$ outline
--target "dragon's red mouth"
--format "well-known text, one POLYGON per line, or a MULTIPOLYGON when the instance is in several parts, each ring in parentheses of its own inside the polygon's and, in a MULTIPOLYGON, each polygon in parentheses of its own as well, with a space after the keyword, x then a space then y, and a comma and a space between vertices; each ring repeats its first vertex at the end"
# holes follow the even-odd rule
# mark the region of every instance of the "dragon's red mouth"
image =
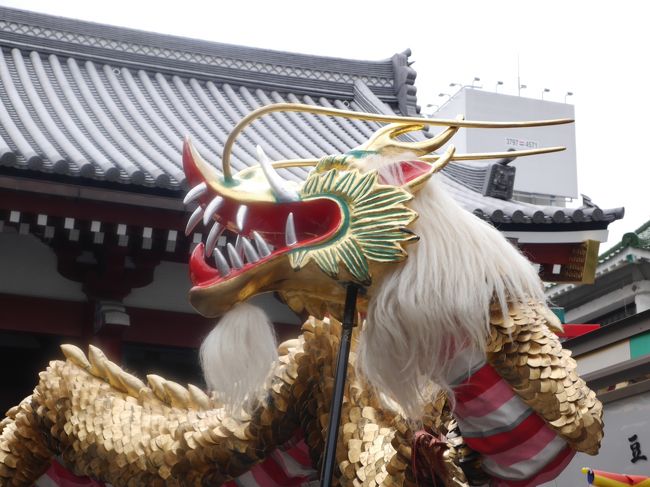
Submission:
MULTIPOLYGON (((185 204, 192 202, 199 203, 187 225, 186 234, 190 233, 200 222, 209 227, 207 238, 194 249, 190 261, 190 276, 194 287, 191 292, 211 289, 245 274, 253 268, 259 269, 291 251, 324 242, 337 232, 342 222, 342 209, 335 199, 327 197, 310 198, 302 201, 295 188, 286 188, 285 184, 270 166, 260 148, 262 170, 273 173, 266 175, 272 194, 261 195, 253 191, 264 191, 264 187, 252 185, 245 177, 252 177, 252 172, 242 179, 226 181, 197 155, 187 140, 183 152, 183 164, 188 183, 192 187, 185 198, 185 204), (228 243, 220 236, 225 230, 229 230, 229 236, 236 235, 237 239, 228 243), (237 191, 238 185, 243 188, 237 191)), ((252 279, 264 278, 263 274, 256 274, 252 279)))
POLYGON ((194 249, 190 261, 190 274, 193 285, 200 288, 210 287, 229 280, 250 270, 254 267, 259 267, 295 249, 316 244, 329 239, 338 229, 341 223, 341 209, 334 199, 319 198, 302 201, 282 203, 268 203, 264 202, 242 203, 230 198, 218 194, 208 187, 198 199, 201 213, 210 210, 210 203, 216 198, 220 198, 218 208, 209 218, 208 224, 218 233, 226 229, 238 235, 240 244, 236 246, 231 243, 219 247, 208 237, 208 249, 203 242, 194 249))

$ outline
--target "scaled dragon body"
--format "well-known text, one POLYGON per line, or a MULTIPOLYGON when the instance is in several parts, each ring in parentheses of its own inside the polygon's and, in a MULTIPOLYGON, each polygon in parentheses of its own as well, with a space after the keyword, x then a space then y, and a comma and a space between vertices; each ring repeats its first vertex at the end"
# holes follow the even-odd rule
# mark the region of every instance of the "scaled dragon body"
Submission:
MULTIPOLYGON (((76 347, 63 347, 68 361, 51 363, 32 395, 10 411, 0 433, 0 485, 30 485, 56 454, 74 471, 119 485, 219 485, 250 471, 293 438, 304 437, 315 473, 320 465, 333 383, 335 354, 346 282, 354 282, 366 289, 358 304, 365 321, 355 336, 353 358, 361 374, 349 371, 337 452, 336 482, 342 485, 409 485, 436 482, 449 486, 482 485, 525 487, 550 480, 565 467, 576 450, 596 454, 602 435, 602 406, 575 371, 575 364, 551 330, 560 325, 544 305, 540 282, 530 264, 495 230, 455 205, 430 177, 454 157, 453 147, 430 162, 423 156, 445 144, 466 121, 453 122, 438 136, 420 143, 401 143, 396 137, 422 126, 411 121, 382 128, 363 146, 347 154, 322 158, 301 186, 285 182, 260 149, 260 165, 231 176, 225 152, 223 178, 186 142, 183 165, 191 187, 186 201, 197 206, 188 223, 188 233, 201 221, 211 226, 206 242, 196 247, 190 261, 192 304, 205 316, 220 316, 255 294, 276 291, 294 310, 312 313, 299 339, 282 344, 260 402, 241 413, 234 403, 224 409, 194 386, 184 387, 152 375, 146 384, 125 372, 92 347, 87 357, 76 347), (225 227, 239 235, 238 243, 230 242, 223 253, 215 245, 225 227)), ((238 367, 221 364, 236 380, 238 367)), ((313 111, 317 108, 297 105, 294 111, 313 111)))
MULTIPOLYGON (((268 401, 249 415, 231 415, 195 386, 186 388, 157 376, 149 376, 147 384, 122 370, 92 346, 87 357, 79 348, 68 345, 62 346, 67 361, 53 361, 42 376, 33 394, 11 410, 3 422, 0 443, 0 486, 29 486, 48 467, 52 455, 58 455, 75 473, 102 479, 114 485, 218 485, 243 474, 300 431, 308 446, 314 465, 318 463, 323 447, 323 430, 329 408, 336 351, 340 334, 340 323, 311 319, 304 324, 300 337, 280 345, 280 358, 270 377, 268 401)), ((415 480, 411 467, 411 431, 405 419, 382 408, 373 392, 352 375, 348 384, 338 456, 342 485, 352 485, 353 479, 371 485, 412 485, 415 480)), ((443 402, 431 405, 431 415, 426 423, 433 432, 440 429, 443 402)), ((457 478, 462 483, 463 475, 449 459, 449 479, 457 478)))

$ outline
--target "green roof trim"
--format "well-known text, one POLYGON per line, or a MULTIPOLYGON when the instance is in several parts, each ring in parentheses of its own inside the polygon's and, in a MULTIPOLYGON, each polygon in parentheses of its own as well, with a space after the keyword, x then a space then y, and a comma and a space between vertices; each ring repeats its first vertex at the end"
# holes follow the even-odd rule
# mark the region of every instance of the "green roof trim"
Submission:
POLYGON ((621 241, 599 256, 599 263, 605 262, 622 251, 627 248, 635 248, 645 250, 650 250, 650 220, 649 220, 633 232, 629 232, 624 234, 621 241))

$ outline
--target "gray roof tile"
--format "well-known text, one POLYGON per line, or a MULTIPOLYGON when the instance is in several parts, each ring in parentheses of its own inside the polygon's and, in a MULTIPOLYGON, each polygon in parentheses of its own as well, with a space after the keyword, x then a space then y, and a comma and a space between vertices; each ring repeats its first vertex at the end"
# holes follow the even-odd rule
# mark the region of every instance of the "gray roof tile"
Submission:
MULTIPOLYGON (((51 54, 46 57, 37 52, 3 48, 0 54, 0 118, 3 128, 0 134, 0 150, 16 155, 15 164, 19 167, 127 183, 176 188, 183 184, 180 155, 183 136, 190 135, 204 159, 218 162, 226 138, 238 120, 253 109, 273 102, 284 101, 315 103, 313 99, 303 94, 271 91, 166 74, 51 54)), ((235 145, 232 164, 235 169, 242 169, 256 162, 255 145, 261 143, 274 159, 320 156, 343 151, 361 144, 372 130, 366 121, 333 122, 325 117, 291 114, 273 114, 255 123, 235 145)), ((306 173, 304 169, 294 168, 287 171, 294 178, 302 178, 306 173)), ((341 100, 320 98, 317 104, 336 106, 341 100)))

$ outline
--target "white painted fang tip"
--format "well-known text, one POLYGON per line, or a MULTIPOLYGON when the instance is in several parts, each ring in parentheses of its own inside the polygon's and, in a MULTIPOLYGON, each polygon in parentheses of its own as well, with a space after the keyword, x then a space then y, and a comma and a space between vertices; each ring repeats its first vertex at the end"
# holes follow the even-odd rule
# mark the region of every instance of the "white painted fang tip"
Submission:
POLYGON ((257 248, 258 252, 262 257, 266 257, 271 254, 271 250, 268 245, 262 237, 257 231, 254 231, 253 234, 257 248))
POLYGON ((227 246, 227 250, 232 266, 236 268, 237 269, 241 269, 244 265, 236 250, 232 244, 228 242, 227 246))
POLYGON ((183 204, 186 205, 203 195, 207 190, 207 183, 203 182, 190 189, 184 198, 183 204))
POLYGON ((214 251, 215 263, 219 272, 222 277, 226 277, 230 272, 230 267, 219 249, 215 249, 214 251))
POLYGON ((204 225, 207 225, 209 221, 214 215, 217 211, 223 202, 223 197, 217 196, 211 200, 206 207, 205 212, 203 216, 203 221, 204 225))
POLYGON ((240 232, 244 230, 247 214, 248 208, 246 205, 242 205, 237 209, 236 219, 235 223, 240 232))
POLYGON ((215 222, 210 231, 206 240, 205 249, 205 256, 210 257, 214 251, 219 237, 222 232, 224 227, 219 223, 215 222))
POLYGON ((290 184, 290 183, 286 180, 276 171, 268 157, 264 152, 260 145, 257 145, 257 151, 259 163, 276 198, 280 202, 288 202, 300 200, 298 193, 290 184))
POLYGON ((289 213, 286 221, 285 230, 285 241, 287 246, 294 246, 297 242, 296 231, 295 229, 293 213, 289 213))
POLYGON ((202 207, 197 207, 192 214, 189 219, 185 231, 185 235, 188 236, 194 229, 201 219, 204 211, 202 207))
POLYGON ((242 237, 243 247, 244 253, 247 259, 250 263, 254 263, 260 260, 260 257, 249 240, 246 238, 242 237))

